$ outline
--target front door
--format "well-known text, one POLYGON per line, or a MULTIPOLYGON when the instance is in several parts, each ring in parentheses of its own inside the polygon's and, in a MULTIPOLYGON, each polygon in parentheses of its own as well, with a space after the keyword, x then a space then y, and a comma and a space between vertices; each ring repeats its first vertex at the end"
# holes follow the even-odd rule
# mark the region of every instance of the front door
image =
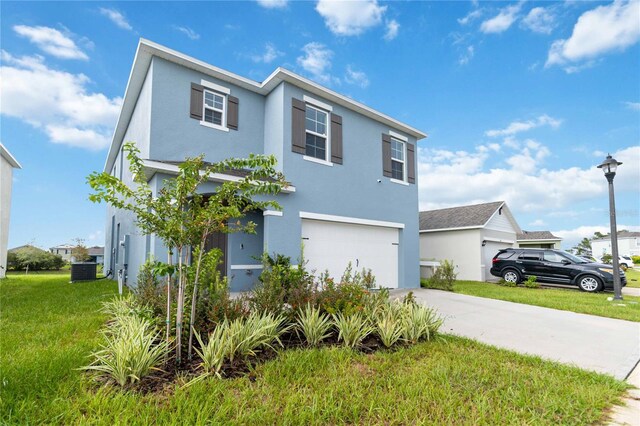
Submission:
POLYGON ((222 257, 218 266, 218 270, 223 278, 227 275, 227 233, 216 232, 209 235, 206 240, 205 245, 205 253, 213 249, 218 249, 222 252, 222 257))

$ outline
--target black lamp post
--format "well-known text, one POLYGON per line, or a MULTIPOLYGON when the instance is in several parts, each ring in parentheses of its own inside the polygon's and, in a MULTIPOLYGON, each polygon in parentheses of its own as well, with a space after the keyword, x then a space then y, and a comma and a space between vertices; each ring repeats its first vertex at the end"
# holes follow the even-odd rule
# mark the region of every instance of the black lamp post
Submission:
POLYGON ((601 165, 596 166, 602 169, 609 184, 609 204, 610 216, 611 238, 612 256, 614 283, 614 300, 622 300, 620 275, 618 251, 616 218, 614 192, 613 181, 617 170, 617 166, 623 164, 612 158, 609 154, 601 165))

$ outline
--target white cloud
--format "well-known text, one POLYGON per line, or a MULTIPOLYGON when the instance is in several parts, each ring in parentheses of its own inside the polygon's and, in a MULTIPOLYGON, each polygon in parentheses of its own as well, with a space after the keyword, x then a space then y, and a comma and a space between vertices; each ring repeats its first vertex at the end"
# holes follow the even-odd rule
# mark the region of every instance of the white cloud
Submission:
POLYGON ((386 31, 384 37, 385 40, 390 41, 396 38, 398 34, 400 26, 400 24, 394 19, 386 22, 386 31))
POLYGON ((537 227, 541 227, 546 225, 545 221, 541 219, 537 219, 529 223, 529 226, 537 227))
POLYGON ((600 6, 586 12, 579 17, 573 29, 571 37, 567 39, 556 40, 552 45, 549 51, 546 67, 554 65, 567 66, 565 70, 575 72, 581 69, 580 65, 574 65, 586 61, 588 65, 593 60, 599 56, 614 51, 622 51, 640 40, 640 0, 634 0, 628 1, 616 0, 607 6, 600 6))
POLYGON ((346 69, 345 80, 347 83, 359 86, 362 88, 365 88, 370 84, 367 76, 364 72, 355 70, 349 64, 346 69))
POLYGON ((185 26, 182 26, 174 25, 173 28, 178 31, 181 32, 186 35, 189 39, 194 40, 200 39, 200 35, 190 28, 185 26))
POLYGON ((334 34, 342 36, 350 36, 359 35, 369 28, 380 24, 387 7, 378 5, 377 0, 371 0, 351 1, 319 0, 316 6, 316 10, 324 19, 327 26, 334 34))
POLYGON ((629 109, 636 111, 640 111, 640 102, 625 102, 626 107, 629 109))
POLYGON ((475 20, 481 16, 483 12, 482 9, 475 9, 468 13, 465 17, 457 19, 458 23, 461 25, 466 25, 475 20))
POLYGON ((316 42, 310 42, 302 48, 304 55, 297 58, 297 63, 306 71, 311 74, 313 78, 323 83, 330 83, 333 79, 328 72, 332 65, 331 60, 334 53, 323 44, 316 42))
POLYGON ((45 132, 52 142, 95 150, 102 149, 108 146, 111 134, 119 113, 122 102, 121 97, 109 98, 101 93, 89 93, 87 86, 91 80, 83 74, 74 74, 49 68, 42 57, 14 57, 3 50, 0 71, 0 89, 3 97, 2 114, 20 119, 45 132))
POLYGON ((288 3, 288 0, 257 0, 257 3, 261 6, 265 8, 272 9, 277 9, 286 7, 288 3))
POLYGON ((74 59, 89 60, 88 56, 77 46, 73 40, 59 31, 50 27, 40 26, 31 27, 24 25, 17 25, 12 28, 18 35, 26 38, 37 46, 43 51, 53 56, 64 59, 74 59))
POLYGON ((550 12, 549 8, 540 7, 532 8, 527 15, 522 21, 522 25, 532 31, 543 34, 550 34, 555 27, 555 17, 552 12, 550 12))
MULTIPOLYGON (((504 129, 490 130, 486 131, 485 135, 490 137, 503 136, 509 136, 535 128, 548 125, 553 128, 558 128, 561 124, 563 120, 556 119, 545 114, 534 120, 522 121, 515 121, 511 123, 504 129)), ((505 144, 513 144, 513 140, 505 141, 505 144)))
POLYGON ((459 65, 464 65, 468 64, 471 59, 473 58, 475 51, 474 46, 467 46, 467 47, 459 57, 458 61, 459 65))
POLYGON ((283 56, 285 54, 280 51, 271 43, 265 43, 265 50, 262 54, 256 55, 252 55, 251 58, 254 62, 258 63, 262 62, 263 63, 270 63, 279 57, 283 56))
POLYGON ((509 29, 516 20, 519 12, 522 6, 522 3, 511 5, 500 10, 499 14, 494 17, 487 20, 483 21, 480 27, 480 30, 485 33, 501 33, 509 29))
POLYGON ((122 29, 128 30, 130 31, 134 29, 132 27, 122 13, 115 9, 105 8, 100 8, 100 13, 105 16, 110 20, 117 26, 122 29))
MULTIPOLYGON (((477 149, 473 151, 454 151, 418 148, 419 162, 418 166, 420 203, 421 210, 439 208, 498 200, 505 200, 513 210, 524 212, 550 212, 550 208, 559 210, 585 200, 606 197, 607 186, 600 170, 593 165, 585 168, 573 167, 551 170, 544 167, 541 159, 550 154, 543 145, 538 144, 538 149, 528 148, 507 158, 509 167, 489 168, 486 162, 492 156, 485 151, 477 149), (535 164, 534 168, 529 167, 531 163, 535 164)), ((614 157, 624 163, 616 177, 616 191, 640 192, 640 146, 634 146, 613 153, 614 157)))

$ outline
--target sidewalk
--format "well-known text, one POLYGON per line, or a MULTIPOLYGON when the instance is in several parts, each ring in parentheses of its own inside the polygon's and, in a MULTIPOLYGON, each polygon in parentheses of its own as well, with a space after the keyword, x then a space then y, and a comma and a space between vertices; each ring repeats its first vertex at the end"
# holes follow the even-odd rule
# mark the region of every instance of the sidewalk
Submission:
POLYGON ((611 420, 607 425, 614 426, 635 426, 640 425, 640 365, 639 363, 627 379, 627 382, 636 387, 628 391, 627 396, 623 401, 623 405, 614 407, 610 415, 611 420))

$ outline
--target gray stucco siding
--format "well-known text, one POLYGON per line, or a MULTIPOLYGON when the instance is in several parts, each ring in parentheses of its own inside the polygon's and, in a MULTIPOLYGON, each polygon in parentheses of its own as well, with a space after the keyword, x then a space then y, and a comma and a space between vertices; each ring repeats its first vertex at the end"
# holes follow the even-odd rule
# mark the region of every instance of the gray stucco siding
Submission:
POLYGON ((233 157, 247 157, 250 153, 259 154, 263 152, 264 132, 264 110, 265 98, 257 94, 156 57, 153 61, 153 87, 151 133, 152 142, 148 158, 159 160, 181 161, 185 158, 204 154, 207 161, 214 162, 233 157), (199 120, 190 118, 190 110, 191 82, 200 83, 202 79, 229 89, 232 95, 239 99, 239 129, 226 131, 201 125, 199 120))

